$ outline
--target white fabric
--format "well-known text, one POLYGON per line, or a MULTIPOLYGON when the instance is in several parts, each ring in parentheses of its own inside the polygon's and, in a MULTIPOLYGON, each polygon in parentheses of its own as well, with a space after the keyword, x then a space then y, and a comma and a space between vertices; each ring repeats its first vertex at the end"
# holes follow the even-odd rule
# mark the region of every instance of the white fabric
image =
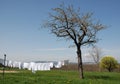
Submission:
POLYGON ((29 63, 23 63, 22 69, 23 68, 24 69, 28 69, 29 67, 29 63))
POLYGON ((17 68, 22 69, 26 69, 30 70, 34 73, 39 70, 43 71, 44 70, 49 70, 55 66, 55 68, 60 68, 64 65, 65 65, 64 61, 54 62, 50 62, 42 63, 44 62, 40 63, 30 62, 31 63, 23 62, 24 63, 15 61, 7 60, 6 62, 6 66, 17 68))

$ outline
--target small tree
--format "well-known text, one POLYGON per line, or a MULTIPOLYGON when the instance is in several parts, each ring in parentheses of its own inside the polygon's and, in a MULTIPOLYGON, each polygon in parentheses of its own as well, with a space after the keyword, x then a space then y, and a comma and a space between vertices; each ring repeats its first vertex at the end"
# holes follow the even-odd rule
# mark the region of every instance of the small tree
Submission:
POLYGON ((92 60, 97 64, 99 64, 100 59, 102 55, 102 50, 98 47, 97 46, 93 46, 91 50, 89 52, 90 56, 94 59, 92 60))
POLYGON ((91 44, 97 42, 98 38, 97 40, 96 35, 98 32, 99 31, 105 28, 106 27, 98 22, 94 21, 93 21, 92 17, 92 13, 88 13, 84 14, 80 13, 79 9, 77 10, 72 7, 74 6, 70 6, 66 7, 63 5, 59 6, 61 7, 54 8, 52 14, 50 14, 50 18, 48 19, 50 19, 46 25, 47 25, 47 28, 49 28, 51 32, 57 36, 58 37, 59 37, 69 40, 73 41, 75 46, 76 46, 77 51, 78 63, 78 69, 80 73, 80 78, 84 78, 83 72, 82 55, 81 48, 84 44, 85 45, 91 44))
POLYGON ((114 69, 118 67, 118 63, 116 59, 115 58, 110 56, 105 56, 107 57, 103 57, 101 60, 100 65, 101 68, 106 69, 110 72, 114 70, 114 69))

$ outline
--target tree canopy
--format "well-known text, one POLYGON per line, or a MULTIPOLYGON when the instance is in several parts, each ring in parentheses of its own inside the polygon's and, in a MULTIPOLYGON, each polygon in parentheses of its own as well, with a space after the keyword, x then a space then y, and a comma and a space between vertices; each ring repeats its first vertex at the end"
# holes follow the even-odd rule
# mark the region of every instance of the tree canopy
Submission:
POLYGON ((114 69, 118 67, 118 63, 116 59, 114 57, 110 56, 106 56, 102 58, 100 63, 100 67, 104 69, 106 69, 110 72, 114 70, 114 69))
POLYGON ((92 18, 93 13, 88 13, 84 14, 80 13, 80 9, 77 10, 72 7, 74 6, 70 6, 66 7, 62 5, 63 6, 61 6, 57 8, 53 8, 53 13, 51 14, 50 12, 50 21, 49 19, 47 23, 47 27, 49 27, 52 33, 53 33, 58 37, 64 37, 62 38, 73 40, 76 45, 84 45, 92 43, 95 43, 98 39, 96 37, 97 32, 100 30, 105 28, 106 27, 98 22, 100 21, 95 22, 92 18))

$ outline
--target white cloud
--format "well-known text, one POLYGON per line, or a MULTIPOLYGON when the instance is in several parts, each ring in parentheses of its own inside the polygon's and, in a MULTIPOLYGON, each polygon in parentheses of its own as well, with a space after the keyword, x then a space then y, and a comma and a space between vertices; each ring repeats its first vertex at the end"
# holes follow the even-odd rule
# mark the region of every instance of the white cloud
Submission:
POLYGON ((113 50, 109 49, 103 49, 104 52, 112 52, 116 53, 120 52, 119 49, 111 49, 113 50))
POLYGON ((35 51, 60 51, 69 50, 71 48, 48 48, 44 49, 35 49, 35 51))

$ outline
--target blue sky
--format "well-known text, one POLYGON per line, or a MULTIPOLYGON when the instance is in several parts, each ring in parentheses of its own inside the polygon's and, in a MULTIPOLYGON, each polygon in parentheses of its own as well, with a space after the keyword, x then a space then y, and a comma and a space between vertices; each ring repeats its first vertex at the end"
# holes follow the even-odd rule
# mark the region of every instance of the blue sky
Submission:
MULTIPOLYGON (((61 60, 68 59, 71 61, 77 62, 76 49, 74 48, 68 48, 70 44, 71 46, 73 42, 66 41, 59 39, 53 35, 46 29, 40 28, 49 17, 48 13, 52 12, 51 9, 57 7, 62 3, 64 2, 65 5, 69 5, 71 4, 76 8, 80 7, 81 12, 84 13, 88 12, 92 12, 94 13, 93 18, 97 19, 95 20, 100 20, 101 23, 106 25, 109 27, 106 29, 101 31, 98 35, 98 36, 101 40, 96 44, 104 51, 102 52, 106 55, 110 55, 115 56, 116 59, 120 60, 119 54, 120 55, 119 49, 120 51, 120 38, 119 40, 120 32, 120 22, 120 0, 0 0, 0 58, 3 58, 4 53, 7 54, 7 59, 9 60, 24 61, 36 61, 45 60, 49 61, 54 60, 61 60)), ((86 57, 87 49, 88 48, 83 48, 83 60, 85 61, 89 61, 88 57, 86 57)))

